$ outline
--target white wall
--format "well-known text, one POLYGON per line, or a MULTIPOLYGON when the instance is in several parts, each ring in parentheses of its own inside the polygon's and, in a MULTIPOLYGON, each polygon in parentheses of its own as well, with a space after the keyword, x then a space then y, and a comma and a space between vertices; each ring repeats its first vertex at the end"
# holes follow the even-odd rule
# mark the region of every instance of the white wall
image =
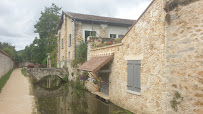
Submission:
POLYGON ((100 25, 96 24, 98 25, 95 24, 91 25, 92 24, 88 24, 82 23, 82 37, 85 42, 85 31, 96 31, 96 36, 99 37, 100 33, 100 25))
MULTIPOLYGON (((130 27, 126 27, 114 26, 108 26, 107 24, 107 35, 109 35, 105 37, 110 37, 110 34, 116 34, 117 39, 118 37, 118 35, 124 35, 128 32, 129 28, 130 27)), ((95 25, 97 24, 93 24, 93 26, 90 24, 84 24, 83 22, 82 27, 82 36, 84 41, 85 39, 85 30, 92 31, 92 27, 95 32, 96 30, 97 36, 98 38, 100 35, 100 29, 103 24, 99 25, 100 24, 95 25)))
POLYGON ((118 37, 118 35, 124 35, 128 32, 129 28, 130 27, 124 27, 112 26, 108 26, 108 36, 106 37, 110 37, 110 34, 116 34, 117 39, 118 37))

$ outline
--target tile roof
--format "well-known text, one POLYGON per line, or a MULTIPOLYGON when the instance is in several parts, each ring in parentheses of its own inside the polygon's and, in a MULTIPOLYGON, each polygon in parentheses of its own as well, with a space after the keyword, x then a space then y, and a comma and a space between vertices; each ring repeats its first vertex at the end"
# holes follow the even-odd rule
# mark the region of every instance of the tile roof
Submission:
POLYGON ((9 57, 10 58, 11 58, 7 53, 0 49, 0 52, 9 57))
POLYGON ((78 69, 92 72, 96 72, 106 64, 111 61, 114 57, 113 55, 108 55, 110 56, 97 56, 92 58, 80 66, 78 69))
POLYGON ((62 12, 66 14, 65 15, 71 18, 76 19, 90 21, 95 21, 107 23, 116 23, 129 25, 131 26, 136 20, 125 19, 117 18, 107 17, 99 16, 84 14, 69 12, 62 12))

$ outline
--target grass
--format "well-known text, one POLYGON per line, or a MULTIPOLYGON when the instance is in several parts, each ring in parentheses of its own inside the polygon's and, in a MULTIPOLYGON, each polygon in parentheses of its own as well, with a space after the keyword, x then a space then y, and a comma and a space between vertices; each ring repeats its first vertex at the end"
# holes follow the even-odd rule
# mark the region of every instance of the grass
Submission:
POLYGON ((124 111, 118 110, 120 111, 112 111, 112 113, 119 114, 133 114, 133 113, 127 110, 122 110, 124 111))
POLYGON ((23 68, 22 67, 21 72, 24 76, 27 76, 27 73, 25 68, 23 68))
POLYGON ((0 94, 2 89, 3 88, 10 76, 13 70, 10 70, 9 72, 2 77, 0 79, 0 94))

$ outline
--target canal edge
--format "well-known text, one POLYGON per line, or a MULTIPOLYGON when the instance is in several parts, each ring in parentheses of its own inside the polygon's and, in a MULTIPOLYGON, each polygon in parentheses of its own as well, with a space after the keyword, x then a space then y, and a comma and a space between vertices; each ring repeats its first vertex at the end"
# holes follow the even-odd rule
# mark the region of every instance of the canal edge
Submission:
POLYGON ((38 110, 38 102, 36 96, 34 94, 33 88, 34 90, 32 82, 33 81, 32 77, 28 76, 24 76, 28 79, 29 83, 29 93, 32 97, 33 95, 34 100, 33 98, 32 105, 32 114, 40 114, 38 110))

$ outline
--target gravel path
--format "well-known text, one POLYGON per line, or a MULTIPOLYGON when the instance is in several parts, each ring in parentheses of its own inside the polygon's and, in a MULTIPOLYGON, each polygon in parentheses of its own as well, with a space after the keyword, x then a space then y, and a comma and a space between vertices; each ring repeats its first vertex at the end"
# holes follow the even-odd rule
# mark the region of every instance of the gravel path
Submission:
POLYGON ((30 94, 30 87, 31 87, 29 82, 29 78, 25 77, 21 74, 21 69, 15 69, 12 73, 9 80, 8 80, 6 84, 2 90, 0 94, 0 114, 32 114, 34 101, 34 97, 31 95, 30 94))

